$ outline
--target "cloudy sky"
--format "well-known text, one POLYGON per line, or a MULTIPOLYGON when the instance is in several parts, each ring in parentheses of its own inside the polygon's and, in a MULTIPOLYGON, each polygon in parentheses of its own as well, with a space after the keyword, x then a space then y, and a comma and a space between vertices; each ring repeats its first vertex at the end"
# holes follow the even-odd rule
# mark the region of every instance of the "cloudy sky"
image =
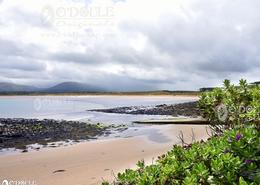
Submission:
POLYGON ((0 81, 41 86, 47 86, 66 81, 74 81, 101 86, 111 90, 140 90, 163 89, 178 90, 197 89, 203 86, 211 86, 220 85, 223 79, 227 78, 236 82, 241 78, 245 78, 251 81, 259 81, 260 67, 260 0, 164 0, 160 1, 146 0, 0 0, 0 81))

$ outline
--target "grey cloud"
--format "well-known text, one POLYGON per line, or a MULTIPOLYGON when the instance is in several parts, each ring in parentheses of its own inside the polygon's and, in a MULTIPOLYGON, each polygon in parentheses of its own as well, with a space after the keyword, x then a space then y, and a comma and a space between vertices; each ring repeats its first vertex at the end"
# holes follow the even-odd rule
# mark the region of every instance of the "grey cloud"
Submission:
POLYGON ((46 64, 38 61, 40 56, 41 55, 37 55, 39 49, 37 46, 31 45, 24 45, 24 44, 13 41, 0 39, 0 68, 5 70, 9 69, 10 71, 10 75, 16 76, 15 75, 11 70, 16 69, 16 70, 25 71, 44 71, 46 67, 46 64))
POLYGON ((36 59, 42 58, 44 57, 45 49, 40 46, 33 44, 27 44, 20 42, 22 41, 15 40, 11 40, 1 39, 0 37, 0 56, 6 56, 4 57, 15 56, 19 56, 33 58, 38 58, 36 59))
POLYGON ((38 62, 37 61, 26 58, 18 57, 6 57, 4 58, 0 56, 0 60, 2 61, 0 64, 0 68, 3 69, 16 69, 24 71, 41 71, 45 70, 46 66, 44 63, 38 62))
POLYGON ((16 43, 11 41, 0 39, 0 55, 6 56, 13 55, 18 55, 23 53, 21 49, 18 47, 16 43))
POLYGON ((45 78, 47 77, 43 74, 45 73, 40 73, 41 75, 40 74, 39 76, 39 71, 24 71, 20 69, 10 68, 12 69, 4 68, 0 68, 1 77, 7 78, 9 79, 22 80, 26 79, 27 80, 33 80, 31 79, 35 80, 33 81, 45 78))
POLYGON ((105 77, 97 80, 96 79, 96 84, 97 84, 103 87, 108 90, 113 91, 113 90, 120 91, 131 91, 150 90, 154 90, 158 89, 158 85, 152 81, 140 80, 135 79, 127 76, 114 75, 111 75, 107 76, 103 76, 105 77))
POLYGON ((260 61, 255 59, 259 58, 259 54, 254 52, 254 48, 260 48, 260 42, 256 42, 259 37, 259 25, 260 15, 256 9, 258 2, 255 1, 250 4, 242 1, 230 2, 220 2, 218 7, 214 7, 215 3, 212 3, 203 1, 202 3, 197 3, 193 9, 198 15, 194 17, 186 11, 186 14, 188 14, 189 20, 183 19, 179 17, 171 16, 162 16, 161 19, 157 25, 148 24, 144 22, 132 21, 121 24, 122 31, 139 32, 147 36, 151 42, 163 53, 166 52, 175 59, 175 66, 183 67, 184 71, 190 68, 200 71, 217 72, 247 72, 257 67, 260 61), (242 30, 238 31, 240 24, 242 30))
POLYGON ((45 18, 43 13, 41 9, 39 12, 27 12, 23 10, 18 7, 13 7, 13 8, 9 10, 10 14, 9 16, 5 17, 3 17, 3 20, 8 23, 12 22, 15 23, 19 22, 19 25, 24 25, 24 27, 32 26, 33 27, 50 28, 51 26, 52 25, 45 21, 45 18))
POLYGON ((252 65, 245 54, 245 53, 242 52, 242 53, 229 49, 232 51, 224 51, 216 56, 213 56, 210 58, 205 62, 201 62, 197 64, 197 69, 199 70, 211 72, 231 72, 229 71, 236 72, 247 72, 251 69, 255 67, 256 66, 250 66, 252 65))
MULTIPOLYGON (((45 48, 41 47, 41 43, 35 45, 22 43, 14 38, 10 40, 0 39, 0 66, 1 70, 0 79, 24 78, 29 82, 49 83, 67 81, 79 81, 97 84, 112 90, 134 90, 169 89, 197 89, 202 86, 210 86, 219 85, 224 78, 229 78, 237 80, 240 76, 258 80, 259 76, 251 77, 251 71, 260 71, 260 56, 259 52, 260 44, 260 14, 258 10, 260 3, 256 0, 249 3, 243 0, 231 1, 202 1, 194 0, 189 10, 182 6, 184 17, 174 12, 163 13, 156 22, 147 22, 131 19, 122 21, 119 25, 119 29, 114 36, 103 39, 97 39, 92 46, 87 46, 88 40, 84 38, 76 41, 76 45, 69 45, 74 50, 63 50, 52 52, 45 48), (141 51, 137 51, 123 38, 136 38, 138 34, 144 35, 147 39, 146 45, 141 51), (110 64, 121 66, 123 70, 117 74, 113 72, 100 74, 99 69, 110 64), (47 71, 47 64, 51 66, 51 70, 47 71), (24 76, 22 71, 28 71, 24 76)), ((20 10, 13 14, 12 21, 21 26, 42 26, 38 15, 34 15, 20 10)))
POLYGON ((85 52, 87 53, 73 52, 58 52, 60 53, 55 53, 50 56, 50 59, 62 62, 79 63, 79 64, 92 65, 96 65, 100 63, 102 63, 106 61, 106 57, 101 55, 103 54, 102 53, 98 54, 97 52, 91 53, 85 52))

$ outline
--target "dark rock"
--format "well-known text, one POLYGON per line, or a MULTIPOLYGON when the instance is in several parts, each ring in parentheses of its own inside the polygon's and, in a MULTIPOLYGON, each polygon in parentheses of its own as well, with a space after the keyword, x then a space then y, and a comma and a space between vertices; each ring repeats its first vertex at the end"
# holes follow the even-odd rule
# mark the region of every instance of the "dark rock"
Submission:
POLYGON ((188 103, 183 103, 172 105, 168 105, 164 104, 160 105, 156 105, 155 107, 146 107, 142 106, 138 107, 137 106, 129 107, 122 107, 107 109, 100 109, 88 110, 91 111, 101 112, 110 113, 131 114, 138 114, 157 115, 162 115, 181 116, 196 117, 200 116, 200 111, 198 107, 198 102, 186 102, 188 103))
POLYGON ((25 150, 27 145, 37 143, 44 145, 47 145, 47 143, 68 140, 76 140, 74 141, 87 140, 99 136, 110 133, 109 130, 110 128, 105 126, 90 124, 84 122, 72 121, 56 120, 46 119, 42 120, 17 118, 16 119, 4 118, 0 118, 0 150, 4 148, 13 148, 25 150))

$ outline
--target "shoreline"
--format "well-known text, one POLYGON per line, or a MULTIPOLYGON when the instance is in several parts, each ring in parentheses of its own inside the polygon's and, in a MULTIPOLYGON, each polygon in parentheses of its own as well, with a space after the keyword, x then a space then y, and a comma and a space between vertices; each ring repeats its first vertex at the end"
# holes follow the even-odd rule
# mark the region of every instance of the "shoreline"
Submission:
POLYGON ((156 142, 145 136, 140 136, 128 138, 117 138, 85 142, 66 147, 52 148, 40 151, 34 151, 27 153, 21 153, 17 154, 0 156, 0 179, 17 180, 21 180, 21 178, 25 178, 29 180, 35 180, 38 185, 58 185, 85 184, 92 185, 101 183, 102 179, 111 181, 114 179, 113 172, 116 174, 126 168, 134 168, 137 161, 140 160, 145 159, 146 163, 149 164, 157 159, 152 158, 162 154, 171 149, 172 145, 180 143, 179 139, 176 137, 181 130, 188 142, 192 142, 190 136, 193 130, 197 139, 207 139, 207 137, 205 126, 195 125, 192 126, 188 125, 166 125, 164 126, 155 126, 163 136, 170 139, 164 142, 156 142), (60 171, 61 172, 53 173, 56 171, 60 171))
MULTIPOLYGON (((127 129, 126 125, 119 125, 115 126, 114 124, 108 125, 98 124, 92 124, 87 121, 72 121, 48 119, 35 119, 13 118, 0 118, 0 149, 21 149, 23 153, 28 151, 28 146, 37 144, 37 146, 31 148, 38 150, 44 147, 57 147, 55 142, 63 142, 64 144, 75 143, 88 140, 97 139, 101 136, 110 136, 112 131, 121 132, 127 129)), ((88 110, 91 111, 110 113, 128 114, 159 115, 169 115, 175 117, 181 116, 198 117, 199 113, 197 109, 197 102, 189 102, 185 103, 181 103, 173 105, 165 105, 145 106, 117 107, 110 109, 102 109, 88 110)), ((132 122, 137 124, 138 121, 132 122)))
POLYGON ((171 149, 173 144, 182 144, 178 137, 181 131, 184 136, 185 142, 190 143, 192 142, 195 134, 196 140, 207 139, 208 137, 205 125, 184 125, 152 125, 143 127, 145 131, 140 135, 135 135, 128 137, 124 137, 106 138, 94 140, 90 140, 85 142, 73 143, 72 145, 55 147, 47 147, 42 150, 35 150, 23 153, 15 153, 0 155, 0 183, 2 179, 13 180, 25 180, 35 181, 39 185, 69 185, 73 184, 92 185, 101 184, 105 180, 112 182, 114 180, 116 174, 127 168, 134 168, 137 161, 144 159, 146 164, 151 164, 156 161, 156 157, 165 153, 171 149))
POLYGON ((11 96, 186 96, 199 96, 201 92, 197 91, 185 92, 170 92, 172 91, 167 92, 157 91, 159 92, 156 91, 152 92, 113 92, 89 93, 16 93, 0 93, 0 97, 11 96))

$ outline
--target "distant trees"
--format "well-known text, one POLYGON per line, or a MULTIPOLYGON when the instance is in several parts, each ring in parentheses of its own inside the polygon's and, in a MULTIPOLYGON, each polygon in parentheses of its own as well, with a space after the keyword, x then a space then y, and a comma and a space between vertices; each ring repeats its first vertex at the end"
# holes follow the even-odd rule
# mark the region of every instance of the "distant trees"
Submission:
POLYGON ((212 87, 205 87, 198 89, 201 91, 199 92, 204 92, 211 91, 215 88, 212 87))
POLYGON ((259 86, 260 85, 260 81, 255 82, 251 83, 253 85, 258 85, 259 86))

